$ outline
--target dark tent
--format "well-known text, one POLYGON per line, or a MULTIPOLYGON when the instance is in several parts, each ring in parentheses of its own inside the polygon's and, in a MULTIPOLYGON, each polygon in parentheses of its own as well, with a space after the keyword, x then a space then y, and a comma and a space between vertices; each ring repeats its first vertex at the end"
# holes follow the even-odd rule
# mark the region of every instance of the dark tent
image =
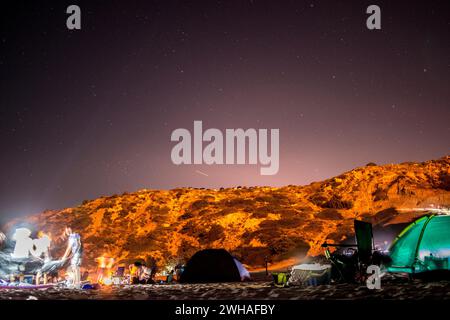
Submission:
POLYGON ((223 249, 207 249, 205 250, 199 251, 193 255, 186 265, 183 273, 182 273, 180 281, 184 283, 197 283, 220 282, 236 282, 241 281, 241 278, 239 270, 233 258, 230 253, 223 249))

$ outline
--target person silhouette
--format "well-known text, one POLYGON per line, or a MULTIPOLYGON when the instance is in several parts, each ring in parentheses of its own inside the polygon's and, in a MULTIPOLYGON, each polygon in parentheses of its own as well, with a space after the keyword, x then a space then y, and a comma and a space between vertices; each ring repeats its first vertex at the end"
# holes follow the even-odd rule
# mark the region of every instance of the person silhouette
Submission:
POLYGON ((73 275, 73 281, 72 285, 76 288, 80 288, 81 282, 81 276, 80 271, 82 250, 81 239, 79 234, 72 231, 72 229, 67 227, 64 232, 63 236, 67 237, 68 241, 67 247, 65 252, 61 260, 67 260, 70 256, 70 268, 73 275))
POLYGON ((6 241, 6 235, 4 233, 0 232, 0 249, 2 246, 6 241))

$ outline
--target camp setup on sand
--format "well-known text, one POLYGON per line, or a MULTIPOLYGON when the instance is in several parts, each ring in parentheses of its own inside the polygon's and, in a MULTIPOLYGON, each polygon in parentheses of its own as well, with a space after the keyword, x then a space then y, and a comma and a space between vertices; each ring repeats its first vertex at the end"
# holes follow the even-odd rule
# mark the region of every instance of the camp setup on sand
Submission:
POLYGON ((367 277, 367 268, 372 265, 377 265, 388 272, 393 273, 406 273, 413 277, 443 276, 448 277, 450 273, 450 216, 443 214, 432 214, 420 218, 406 227, 395 239, 388 250, 388 254, 375 250, 371 223, 355 220, 354 223, 356 244, 331 244, 326 242, 322 245, 325 249, 325 255, 331 266, 307 264, 294 267, 289 275, 284 277, 283 273, 274 274, 274 282, 280 286, 289 285, 313 285, 329 283, 331 279, 335 282, 364 282, 367 277), (329 247, 338 248, 336 252, 330 253, 329 247))

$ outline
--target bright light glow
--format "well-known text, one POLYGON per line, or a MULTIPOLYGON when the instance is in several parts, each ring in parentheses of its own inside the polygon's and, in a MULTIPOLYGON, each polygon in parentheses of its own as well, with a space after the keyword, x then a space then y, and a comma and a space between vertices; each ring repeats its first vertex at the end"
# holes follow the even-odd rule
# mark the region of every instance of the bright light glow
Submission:
POLYGON ((103 256, 96 258, 98 265, 97 283, 103 284, 108 286, 113 284, 112 277, 112 268, 115 262, 114 258, 110 258, 103 255, 103 256))
POLYGON ((448 215, 450 215, 450 208, 447 208, 435 207, 432 203, 431 207, 419 208, 401 208, 396 210, 401 211, 412 211, 429 212, 437 214, 448 215))

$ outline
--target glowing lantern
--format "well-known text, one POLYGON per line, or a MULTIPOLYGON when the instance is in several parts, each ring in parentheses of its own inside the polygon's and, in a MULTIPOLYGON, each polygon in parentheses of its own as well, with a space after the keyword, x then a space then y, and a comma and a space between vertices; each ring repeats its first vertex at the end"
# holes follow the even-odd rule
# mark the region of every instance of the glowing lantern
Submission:
POLYGON ((104 256, 100 256, 102 257, 97 258, 98 268, 97 282, 101 284, 107 285, 111 285, 112 283, 112 278, 111 280, 112 274, 112 269, 114 262, 114 258, 108 258, 104 256))

